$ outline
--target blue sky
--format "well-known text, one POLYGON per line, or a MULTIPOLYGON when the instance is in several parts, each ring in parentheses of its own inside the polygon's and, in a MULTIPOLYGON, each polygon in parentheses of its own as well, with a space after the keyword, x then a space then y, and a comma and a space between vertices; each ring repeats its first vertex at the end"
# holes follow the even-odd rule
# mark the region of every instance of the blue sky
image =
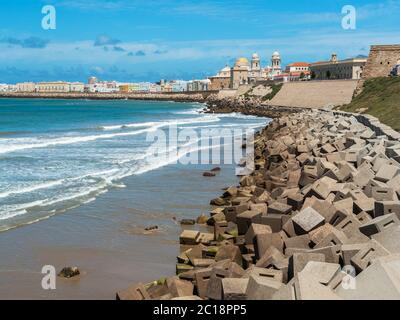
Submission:
POLYGON ((273 51, 277 50, 281 53, 284 64, 296 61, 313 61, 327 59, 334 50, 341 58, 368 54, 370 44, 381 44, 400 43, 400 0, 364 0, 328 1, 301 0, 293 1, 248 0, 244 1, 232 0, 113 0, 14 0, 2 1, 0 15, 0 82, 38 81, 49 80, 86 81, 88 76, 95 75, 102 79, 113 79, 123 81, 156 81, 162 78, 170 79, 174 78, 191 79, 212 75, 226 64, 231 64, 237 56, 250 57, 253 52, 259 52, 263 65, 267 65, 273 51), (57 30, 42 30, 42 6, 54 5, 57 11, 57 30), (341 25, 343 5, 353 5, 357 11, 357 28, 353 30, 344 30, 341 25))

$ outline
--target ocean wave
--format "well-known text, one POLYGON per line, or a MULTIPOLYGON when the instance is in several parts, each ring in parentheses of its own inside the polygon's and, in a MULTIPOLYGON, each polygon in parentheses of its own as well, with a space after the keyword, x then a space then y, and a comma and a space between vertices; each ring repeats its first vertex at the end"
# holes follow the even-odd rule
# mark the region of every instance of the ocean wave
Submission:
POLYGON ((105 126, 99 127, 107 131, 111 131, 125 129, 133 128, 148 127, 152 127, 161 128, 170 125, 183 125, 197 123, 212 122, 216 122, 220 121, 219 117, 212 115, 206 115, 206 116, 194 118, 175 119, 166 121, 155 122, 133 123, 115 125, 105 126))
POLYGON ((0 193, 0 198, 5 198, 11 196, 9 195, 14 195, 28 193, 43 189, 47 189, 56 186, 62 185, 64 180, 65 179, 61 179, 61 180, 45 182, 40 184, 35 185, 19 189, 13 190, 8 190, 10 191, 0 193))

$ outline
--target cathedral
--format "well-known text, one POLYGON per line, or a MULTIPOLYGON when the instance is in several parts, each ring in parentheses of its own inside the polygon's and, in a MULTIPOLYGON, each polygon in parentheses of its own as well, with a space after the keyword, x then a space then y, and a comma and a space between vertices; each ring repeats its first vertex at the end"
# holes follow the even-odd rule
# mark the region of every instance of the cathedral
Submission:
POLYGON ((240 86, 255 83, 258 81, 269 80, 282 73, 281 60, 279 52, 274 52, 271 59, 271 66, 261 67, 261 61, 259 55, 256 53, 253 54, 250 63, 247 58, 243 57, 237 59, 233 67, 226 66, 216 75, 210 78, 211 82, 210 89, 213 90, 232 89, 236 89, 240 86))

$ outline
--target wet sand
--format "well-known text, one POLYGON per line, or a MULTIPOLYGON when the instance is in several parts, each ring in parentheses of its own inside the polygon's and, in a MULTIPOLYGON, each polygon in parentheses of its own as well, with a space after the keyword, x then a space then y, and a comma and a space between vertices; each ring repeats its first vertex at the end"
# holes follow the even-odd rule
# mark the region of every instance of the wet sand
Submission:
POLYGON ((210 199, 220 195, 222 187, 237 183, 233 166, 221 166, 223 170, 215 178, 204 178, 201 173, 213 166, 183 166, 178 164, 165 167, 142 175, 129 177, 123 181, 127 188, 111 190, 97 198, 97 200, 67 212, 36 223, 0 233, 0 299, 114 299, 116 291, 139 281, 149 281, 174 274, 175 257, 179 252, 178 237, 182 229, 173 218, 195 218, 202 213, 208 213, 210 199), (45 291, 41 286, 42 275, 41 270, 44 265, 54 265, 59 272, 63 266, 78 266, 82 273, 79 277, 68 280, 57 278, 57 290, 45 291), (145 233, 143 228, 156 224, 161 229, 152 233, 145 233))

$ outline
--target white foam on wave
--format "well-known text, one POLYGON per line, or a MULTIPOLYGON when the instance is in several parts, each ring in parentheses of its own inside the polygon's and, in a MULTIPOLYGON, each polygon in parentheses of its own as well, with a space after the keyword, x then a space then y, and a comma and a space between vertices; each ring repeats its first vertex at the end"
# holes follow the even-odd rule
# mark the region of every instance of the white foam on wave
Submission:
POLYGON ((43 189, 47 189, 56 186, 62 185, 64 180, 65 179, 61 179, 59 180, 46 182, 31 186, 19 189, 14 190, 10 190, 6 192, 0 193, 0 198, 5 198, 11 196, 9 195, 14 195, 28 193, 43 189))
MULTIPOLYGON (((45 140, 35 139, 28 139, 24 138, 3 140, 3 145, 0 145, 0 154, 8 153, 27 149, 42 148, 52 146, 65 145, 88 142, 104 139, 109 139, 117 137, 132 136, 156 131, 166 126, 175 125, 181 125, 197 123, 212 122, 217 122, 221 120, 217 117, 213 116, 207 116, 203 117, 159 122, 152 126, 144 129, 133 131, 94 135, 70 137, 57 138, 45 140), (12 145, 7 145, 8 141, 12 145)), ((125 124, 120 127, 126 126, 125 124)))
POLYGON ((220 121, 219 117, 212 115, 206 115, 206 116, 194 118, 175 119, 171 120, 156 122, 133 123, 117 125, 105 126, 100 127, 104 130, 111 131, 125 129, 133 128, 146 127, 153 127, 160 128, 171 125, 183 125, 195 123, 211 122, 215 122, 220 121))

